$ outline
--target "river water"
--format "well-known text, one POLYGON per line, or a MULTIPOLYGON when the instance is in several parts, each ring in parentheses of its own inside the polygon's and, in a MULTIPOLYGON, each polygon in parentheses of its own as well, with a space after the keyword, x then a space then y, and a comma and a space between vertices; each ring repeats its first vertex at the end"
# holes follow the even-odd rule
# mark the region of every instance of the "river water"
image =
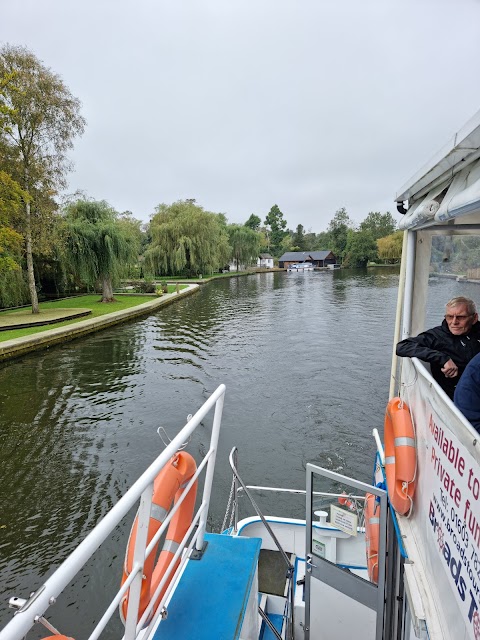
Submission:
MULTIPOLYGON (((387 397, 399 269, 387 268, 378 270, 265 274, 220 280, 202 287, 199 292, 150 316, 10 363, 0 368, 0 456, 2 475, 0 494, 0 629, 11 616, 6 604, 9 596, 28 597, 122 495, 164 447, 156 431, 161 425, 172 438, 217 386, 223 382, 227 389, 209 526, 217 532, 221 527, 231 481, 227 457, 232 446, 238 446, 241 475, 250 484, 304 488, 306 461, 370 482, 375 447, 371 433, 373 426, 381 429, 387 397)), ((79 639, 86 636, 107 598, 118 585, 131 516, 92 560, 89 567, 50 613, 61 631, 79 639), (76 613, 85 601, 90 609, 79 618, 76 613)), ((456 293, 454 281, 439 281, 429 304, 437 324, 443 311, 437 306, 456 293)), ((210 423, 196 431, 188 449, 195 456, 204 452, 209 443, 210 423)), ((115 619, 106 637, 120 633, 120 623, 115 619)))

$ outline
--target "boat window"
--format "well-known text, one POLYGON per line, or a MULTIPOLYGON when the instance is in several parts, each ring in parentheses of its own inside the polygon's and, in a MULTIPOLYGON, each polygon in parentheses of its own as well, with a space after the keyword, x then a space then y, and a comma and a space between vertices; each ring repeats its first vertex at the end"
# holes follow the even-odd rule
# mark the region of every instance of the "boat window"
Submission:
POLYGON ((365 494, 360 494, 347 484, 330 481, 316 474, 313 479, 312 514, 312 553, 327 561, 335 564, 346 571, 353 573, 364 580, 369 581, 364 539, 365 535, 365 494))
POLYGON ((433 235, 431 239, 431 251, 428 284, 428 293, 425 323, 425 329, 442 323, 445 311, 445 303, 452 298, 458 296, 463 296, 473 299, 480 309, 480 235, 433 235))

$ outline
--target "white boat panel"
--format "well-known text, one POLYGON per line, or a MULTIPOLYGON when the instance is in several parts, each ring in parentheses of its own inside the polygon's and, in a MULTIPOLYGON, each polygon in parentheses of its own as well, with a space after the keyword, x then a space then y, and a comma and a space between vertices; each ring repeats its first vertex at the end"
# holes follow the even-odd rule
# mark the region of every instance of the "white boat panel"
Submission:
POLYGON ((480 210, 480 162, 476 162, 455 176, 440 207, 435 216, 435 220, 439 222, 445 221, 480 210))
POLYGON ((432 387, 436 390, 436 384, 421 363, 405 359, 403 363, 403 378, 411 381, 405 388, 404 398, 414 414, 417 446, 418 481, 413 512, 408 518, 399 516, 398 522, 413 569, 418 591, 421 595, 430 638, 474 638, 474 628, 480 620, 478 612, 480 601, 480 565, 478 561, 480 541, 480 505, 475 490, 480 458, 478 434, 451 402, 443 400, 443 394, 432 393, 432 387))

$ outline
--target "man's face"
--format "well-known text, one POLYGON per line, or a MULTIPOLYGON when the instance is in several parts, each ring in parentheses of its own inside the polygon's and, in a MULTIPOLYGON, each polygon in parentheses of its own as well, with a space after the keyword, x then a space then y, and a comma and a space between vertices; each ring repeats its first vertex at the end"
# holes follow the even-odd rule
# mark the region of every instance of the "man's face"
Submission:
POLYGON ((456 306, 446 307, 446 313, 445 318, 447 322, 450 332, 455 335, 464 335, 470 332, 472 326, 478 319, 478 314, 469 314, 465 304, 461 304, 456 306))

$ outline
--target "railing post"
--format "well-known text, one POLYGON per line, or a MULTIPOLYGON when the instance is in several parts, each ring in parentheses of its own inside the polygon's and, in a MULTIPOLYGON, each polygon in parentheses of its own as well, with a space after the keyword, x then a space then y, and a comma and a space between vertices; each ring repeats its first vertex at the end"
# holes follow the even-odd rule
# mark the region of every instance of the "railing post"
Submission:
POLYGON ((137 565, 141 565, 141 569, 136 575, 130 587, 128 594, 128 605, 125 623, 125 640, 133 640, 136 636, 136 631, 142 583, 143 579, 146 547, 147 546, 148 532, 154 485, 152 482, 142 493, 138 512, 137 529, 132 569, 137 565))
POLYGON ((201 554, 204 546, 204 539, 212 487, 216 456, 218 448, 218 441, 224 402, 224 393, 222 393, 216 402, 215 407, 210 445, 210 448, 213 452, 207 463, 203 496, 203 501, 206 507, 202 514, 199 526, 199 533, 196 542, 196 550, 201 554))
MULTIPOLYGON (((234 484, 233 503, 232 507, 234 512, 234 526, 233 533, 236 535, 238 531, 238 492, 239 484, 236 476, 234 473, 234 484)), ((236 469, 238 469, 238 451, 236 448, 233 455, 234 464, 236 469)))

